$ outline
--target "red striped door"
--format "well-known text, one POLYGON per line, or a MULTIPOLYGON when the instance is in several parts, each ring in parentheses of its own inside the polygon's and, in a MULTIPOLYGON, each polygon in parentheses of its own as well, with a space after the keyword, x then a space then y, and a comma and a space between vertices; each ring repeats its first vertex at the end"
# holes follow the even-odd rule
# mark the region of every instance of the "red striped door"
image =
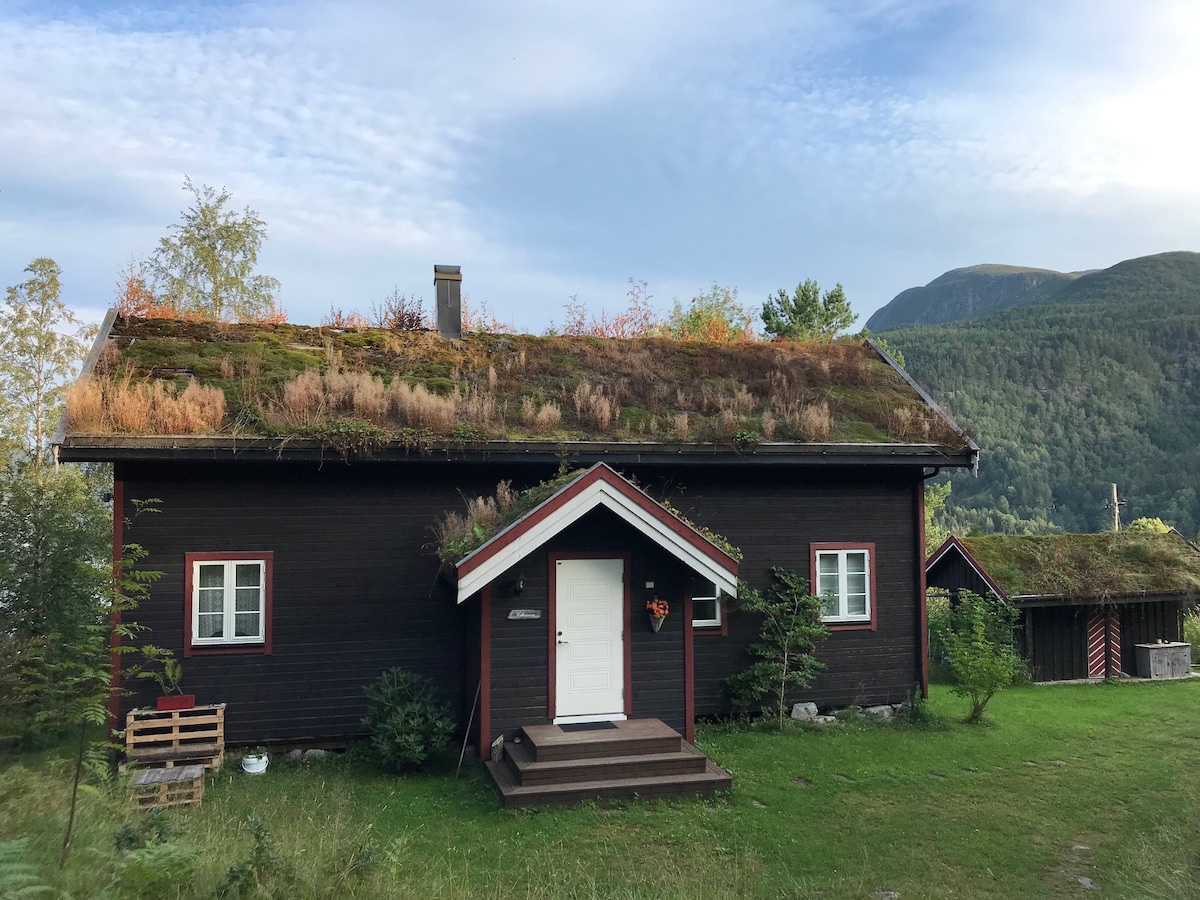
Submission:
POLYGON ((1122 675, 1120 624, 1115 610, 1100 610, 1091 615, 1088 622, 1087 639, 1088 673, 1089 677, 1113 677, 1122 675))

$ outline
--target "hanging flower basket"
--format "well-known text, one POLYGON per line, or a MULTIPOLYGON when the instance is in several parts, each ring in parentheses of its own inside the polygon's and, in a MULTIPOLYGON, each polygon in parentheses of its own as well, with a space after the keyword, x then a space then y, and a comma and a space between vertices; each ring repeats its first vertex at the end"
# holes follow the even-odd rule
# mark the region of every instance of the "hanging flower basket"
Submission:
POLYGON ((665 619, 669 612, 669 605, 666 600, 661 600, 656 597, 646 603, 646 607, 650 617, 650 623, 653 631, 656 633, 660 630, 665 619))

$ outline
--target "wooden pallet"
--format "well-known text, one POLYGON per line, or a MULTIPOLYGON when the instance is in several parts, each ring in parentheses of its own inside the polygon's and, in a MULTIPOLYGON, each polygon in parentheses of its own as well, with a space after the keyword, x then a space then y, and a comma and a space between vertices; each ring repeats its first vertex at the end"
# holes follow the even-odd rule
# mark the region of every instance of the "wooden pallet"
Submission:
POLYGON ((135 709, 128 714, 126 725, 126 761, 129 766, 149 766, 169 768, 197 764, 212 772, 220 771, 224 757, 224 721, 225 703, 180 710, 161 711, 149 709, 135 709))
POLYGON ((128 789, 130 800, 142 809, 180 805, 201 806, 205 782, 205 766, 198 764, 165 768, 156 768, 139 771, 131 778, 128 789))

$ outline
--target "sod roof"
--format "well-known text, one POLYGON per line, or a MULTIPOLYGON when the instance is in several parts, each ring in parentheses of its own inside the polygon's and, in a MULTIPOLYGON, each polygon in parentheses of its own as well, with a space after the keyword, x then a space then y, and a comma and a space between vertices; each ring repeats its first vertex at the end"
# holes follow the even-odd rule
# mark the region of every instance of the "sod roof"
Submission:
POLYGON ((1125 596, 1167 594, 1200 595, 1200 553, 1176 533, 1124 532, 1114 533, 1037 536, 994 535, 959 539, 977 562, 1012 601, 1024 597, 1059 597, 1080 601, 1125 596))
POLYGON ((193 435, 322 439, 337 433, 367 442, 419 444, 429 440, 646 443, 705 445, 737 451, 768 444, 901 444, 938 447, 959 454, 977 449, 962 431, 871 343, 853 339, 824 344, 761 342, 711 344, 655 338, 609 339, 586 337, 475 334, 450 342, 429 331, 348 330, 285 324, 240 324, 115 318, 94 365, 68 400, 66 443, 87 435, 193 435), (193 409, 172 412, 169 406, 190 389, 193 409))

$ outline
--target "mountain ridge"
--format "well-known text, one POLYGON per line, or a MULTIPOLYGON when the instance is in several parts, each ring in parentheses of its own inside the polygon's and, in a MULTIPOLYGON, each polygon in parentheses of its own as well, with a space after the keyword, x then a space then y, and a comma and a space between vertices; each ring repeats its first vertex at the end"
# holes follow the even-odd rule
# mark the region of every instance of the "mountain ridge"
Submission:
POLYGON ((1171 294, 1200 278, 1200 254, 1189 251, 1170 251, 1122 261, 1108 268, 1065 272, 1039 268, 997 264, 983 264, 951 269, 923 286, 910 288, 901 292, 868 319, 865 327, 873 333, 916 325, 934 325, 982 318, 1011 308, 1061 302, 1085 302, 1119 292, 1129 293, 1146 292, 1159 296, 1171 294))

